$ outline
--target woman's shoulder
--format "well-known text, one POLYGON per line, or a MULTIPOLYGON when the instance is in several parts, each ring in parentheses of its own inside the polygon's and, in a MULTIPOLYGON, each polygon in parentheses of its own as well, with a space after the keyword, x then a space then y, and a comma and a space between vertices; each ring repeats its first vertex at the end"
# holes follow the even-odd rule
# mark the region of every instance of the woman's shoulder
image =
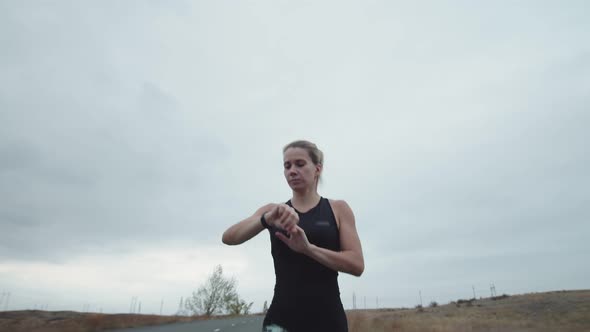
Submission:
POLYGON ((326 198, 329 202, 332 207, 336 207, 340 208, 345 207, 349 207, 348 203, 345 200, 341 199, 336 199, 326 198))
POLYGON ((346 213, 352 210, 351 209, 349 205, 345 200, 341 199, 327 199, 332 209, 336 214, 345 213, 346 213))
POLYGON ((354 224, 354 215, 351 208, 345 200, 341 199, 328 199, 330 205, 337 223, 338 229, 342 223, 342 220, 348 221, 351 220, 354 224))

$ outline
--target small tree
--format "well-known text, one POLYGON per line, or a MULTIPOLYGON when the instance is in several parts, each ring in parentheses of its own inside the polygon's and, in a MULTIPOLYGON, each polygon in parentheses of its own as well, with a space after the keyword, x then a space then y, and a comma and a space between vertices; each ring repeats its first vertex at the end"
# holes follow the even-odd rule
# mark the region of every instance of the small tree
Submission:
POLYGON ((236 298, 231 300, 226 306, 226 309, 229 314, 234 315, 249 314, 251 308, 253 304, 253 301, 248 304, 243 300, 236 297, 236 298))
POLYGON ((223 313, 224 310, 228 310, 230 303, 234 303, 239 300, 236 290, 236 282, 234 278, 225 278, 223 275, 223 271, 221 265, 217 265, 213 272, 202 286, 188 298, 185 301, 186 308, 191 311, 194 315, 201 314, 208 316, 223 313))
POLYGON ((265 299, 263 306, 262 312, 266 314, 268 310, 268 305, 266 300, 265 299))

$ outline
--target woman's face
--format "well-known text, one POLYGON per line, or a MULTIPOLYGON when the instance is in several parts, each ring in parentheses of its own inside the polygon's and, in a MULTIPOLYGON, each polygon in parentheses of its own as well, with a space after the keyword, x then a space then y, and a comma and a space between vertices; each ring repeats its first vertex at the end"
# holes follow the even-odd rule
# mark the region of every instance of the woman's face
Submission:
POLYGON ((288 148, 284 154, 284 175, 290 187, 294 190, 302 190, 310 188, 315 188, 315 183, 321 172, 321 166, 313 163, 307 151, 301 148, 288 148))

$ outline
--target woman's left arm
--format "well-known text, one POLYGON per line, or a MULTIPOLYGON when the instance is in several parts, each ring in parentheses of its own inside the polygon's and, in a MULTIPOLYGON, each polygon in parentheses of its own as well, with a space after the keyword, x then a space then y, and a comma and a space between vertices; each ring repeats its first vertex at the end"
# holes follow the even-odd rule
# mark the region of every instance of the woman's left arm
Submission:
POLYGON ((282 234, 277 232, 277 236, 293 250, 309 256, 320 263, 334 270, 351 274, 355 276, 360 276, 364 270, 364 260, 360 240, 356 228, 354 215, 348 204, 342 200, 335 200, 331 202, 335 216, 339 222, 339 231, 341 250, 335 251, 316 246, 308 241, 304 231, 297 225, 296 232, 292 232, 290 238, 288 238, 282 234))

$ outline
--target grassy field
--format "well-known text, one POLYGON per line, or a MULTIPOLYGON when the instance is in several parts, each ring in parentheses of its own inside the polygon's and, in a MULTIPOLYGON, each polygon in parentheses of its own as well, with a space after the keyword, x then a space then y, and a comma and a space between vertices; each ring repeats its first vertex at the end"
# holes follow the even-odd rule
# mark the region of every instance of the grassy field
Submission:
POLYGON ((83 332, 102 331, 112 329, 158 325, 177 322, 185 322, 206 319, 205 317, 166 316, 133 314, 111 314, 83 313, 68 311, 34 311, 18 311, 0 312, 0 332, 83 332))
POLYGON ((458 300, 449 304, 425 308, 401 309, 366 310, 348 311, 350 332, 372 331, 421 332, 568 332, 583 332, 590 331, 590 289, 581 291, 563 291, 498 297, 475 300, 458 300))
MULTIPOLYGON (((590 331, 590 290, 562 291, 498 297, 494 298, 458 300, 449 304, 424 308, 402 309, 354 310, 347 312, 350 332, 379 332, 384 331, 407 332, 584 332, 590 331)), ((193 317, 123 314, 98 314, 63 311, 59 312, 37 311, 10 311, 0 313, 0 332, 82 332, 101 331, 119 328, 145 326, 205 319, 204 317, 193 317)))

